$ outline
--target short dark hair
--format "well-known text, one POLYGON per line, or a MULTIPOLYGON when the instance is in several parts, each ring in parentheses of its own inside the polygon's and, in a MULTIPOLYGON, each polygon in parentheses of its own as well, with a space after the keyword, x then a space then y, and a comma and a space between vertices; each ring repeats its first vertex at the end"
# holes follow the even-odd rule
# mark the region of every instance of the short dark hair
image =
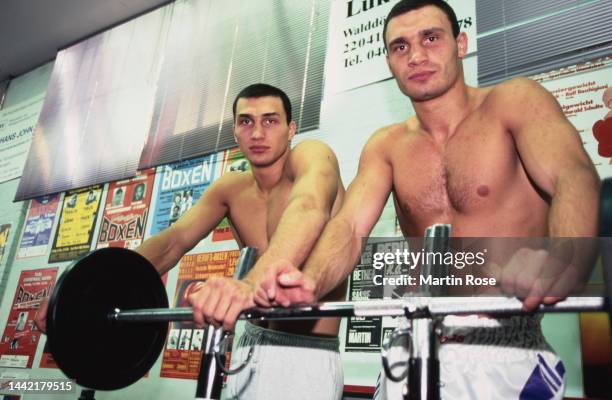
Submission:
POLYGON ((447 16, 452 28, 453 35, 456 39, 459 35, 460 29, 459 24, 455 12, 446 1, 442 0, 401 0, 390 11, 385 21, 383 31, 383 40, 386 48, 386 37, 387 27, 390 20, 398 16, 414 10, 416 10, 426 6, 434 6, 442 10, 447 16))
POLYGON ((285 92, 280 89, 270 85, 261 83, 257 83, 248 86, 240 91, 233 102, 233 115, 235 121, 236 115, 236 109, 237 103, 240 98, 256 98, 270 96, 280 98, 283 104, 284 110, 286 114, 287 123, 289 124, 292 120, 292 110, 291 103, 285 92))

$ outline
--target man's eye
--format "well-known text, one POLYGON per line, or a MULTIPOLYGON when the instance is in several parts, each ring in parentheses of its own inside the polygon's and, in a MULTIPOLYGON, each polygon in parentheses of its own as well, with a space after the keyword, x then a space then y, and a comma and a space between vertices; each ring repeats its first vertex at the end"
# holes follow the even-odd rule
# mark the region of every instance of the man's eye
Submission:
POLYGON ((438 40, 438 37, 437 36, 428 36, 426 39, 427 42, 436 42, 434 41, 438 40))
POLYGON ((244 119, 239 121, 239 125, 248 125, 252 122, 251 121, 247 119, 244 119))
POLYGON ((401 44, 394 46, 393 50, 394 52, 403 51, 406 49, 406 45, 404 44, 401 44))
POLYGON ((276 120, 274 119, 264 119, 264 124, 268 126, 272 125, 276 123, 276 120))

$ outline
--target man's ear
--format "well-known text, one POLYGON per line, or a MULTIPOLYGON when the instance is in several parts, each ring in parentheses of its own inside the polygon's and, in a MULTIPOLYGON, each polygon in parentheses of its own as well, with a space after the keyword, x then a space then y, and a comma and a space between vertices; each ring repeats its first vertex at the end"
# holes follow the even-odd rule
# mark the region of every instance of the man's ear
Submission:
POLYGON ((297 130, 297 126, 294 120, 289 123, 289 140, 293 140, 292 139, 295 135, 297 130))
POLYGON ((467 53, 468 49, 468 41, 467 34, 464 32, 460 32, 457 38, 458 50, 458 57, 462 59, 464 58, 467 53))

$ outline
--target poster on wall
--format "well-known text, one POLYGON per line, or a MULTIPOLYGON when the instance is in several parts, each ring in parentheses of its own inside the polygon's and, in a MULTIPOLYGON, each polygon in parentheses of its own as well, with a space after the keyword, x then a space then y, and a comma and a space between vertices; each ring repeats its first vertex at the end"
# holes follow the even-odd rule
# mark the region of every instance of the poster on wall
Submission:
POLYGON ((0 344, 0 367, 31 368, 41 332, 34 325, 35 314, 42 300, 48 297, 52 290, 56 280, 57 268, 46 268, 48 269, 26 270, 21 272, 8 318, 0 344))
POLYGON ((0 262, 1 264, 4 258, 4 254, 7 250, 6 248, 8 243, 8 239, 10 231, 11 224, 4 224, 0 225, 0 262))
POLYGON ((43 94, 31 98, 26 101, 0 111, 0 183, 6 181, 16 178, 21 176, 24 165, 30 146, 35 128, 45 95, 43 94))
POLYGON ((89 187, 66 192, 64 199, 57 230, 55 236, 49 259, 49 263, 72 260, 81 256, 89 251, 93 237, 94 226, 99 208, 102 191, 102 185, 95 185, 89 187))
POLYGON ((21 240, 17 254, 17 258, 23 258, 43 256, 46 254, 51 233, 56 214, 60 196, 59 194, 53 194, 39 197, 31 200, 21 240))
POLYGON ((582 139, 584 146, 594 163, 601 178, 612 177, 612 87, 612 55, 555 70, 532 77, 552 93, 560 104, 566 116, 578 131, 582 139))
POLYGON ((155 174, 155 170, 153 168, 142 171, 134 178, 110 183, 97 240, 96 248, 115 247, 134 249, 141 244, 145 230, 155 174))
MULTIPOLYGON (((223 158, 221 164, 221 175, 222 175, 228 172, 244 172, 250 170, 250 165, 241 151, 237 148, 234 148, 223 151, 223 158)), ((229 220, 226 216, 212 232, 212 241, 215 242, 230 240, 234 239, 231 229, 229 220)))
POLYGON ((40 364, 40 368, 52 368, 59 369, 53 358, 48 345, 49 341, 46 341, 43 349, 43 353, 41 357, 40 364))
MULTIPOLYGON (((349 278, 349 301, 366 301, 372 299, 399 299, 408 295, 408 291, 415 291, 404 285, 383 284, 383 279, 388 278, 392 279, 407 276, 411 272, 408 265, 401 263, 386 262, 383 268, 374 268, 374 254, 393 254, 409 249, 409 243, 404 237, 370 237, 365 246, 358 264, 349 278)), ((398 326, 402 318, 394 317, 353 317, 348 320, 345 338, 345 350, 351 352, 380 351, 382 344, 398 326)))
MULTIPOLYGON (((386 18, 391 9, 399 0, 380 2, 353 0, 335 0, 332 4, 330 20, 328 49, 326 54, 325 81, 326 96, 380 81, 391 77, 386 61, 386 51, 383 40, 382 32, 386 18)), ((476 9, 475 0, 447 0, 454 10, 458 18, 461 30, 467 33, 468 39, 468 55, 477 51, 476 9)))
MULTIPOLYGON (((364 248, 359 262, 350 276, 349 281, 348 301, 358 301, 383 298, 383 286, 374 284, 374 275, 382 275, 383 271, 372 268, 372 260, 373 254, 377 249, 377 244, 368 241, 364 248)), ((381 347, 382 317, 350 317, 347 321, 345 340, 345 351, 379 351, 381 347)))
MULTIPOLYGON (((170 325, 168 336, 163 354, 163 358, 160 377, 197 379, 199 371, 205 330, 194 328, 193 322, 175 322, 170 325)), ((188 254, 181 259, 179 266, 179 272, 173 307, 187 307, 186 296, 193 284, 198 281, 204 281, 213 276, 233 277, 240 254, 239 250, 217 252, 188 254)))
POLYGON ((156 184, 158 188, 156 203, 150 234, 153 235, 168 227, 179 219, 185 212, 191 208, 214 179, 217 166, 214 155, 211 155, 170 164, 159 167, 157 171, 156 184))

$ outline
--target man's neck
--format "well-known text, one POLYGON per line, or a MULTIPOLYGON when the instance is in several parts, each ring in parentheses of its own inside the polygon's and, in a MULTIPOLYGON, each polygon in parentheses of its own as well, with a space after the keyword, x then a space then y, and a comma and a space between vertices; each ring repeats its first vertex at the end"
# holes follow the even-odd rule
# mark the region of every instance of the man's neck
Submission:
POLYGON ((445 141, 449 139, 455 132, 458 126, 471 112, 471 106, 469 89, 465 84, 463 79, 458 79, 456 83, 444 94, 433 99, 421 102, 412 102, 417 118, 422 129, 433 136, 435 140, 445 141))
POLYGON ((279 184, 278 183, 283 179, 286 170, 285 167, 292 149, 288 148, 278 160, 271 164, 263 167, 251 165, 252 172, 258 188, 262 193, 266 194, 279 184))

